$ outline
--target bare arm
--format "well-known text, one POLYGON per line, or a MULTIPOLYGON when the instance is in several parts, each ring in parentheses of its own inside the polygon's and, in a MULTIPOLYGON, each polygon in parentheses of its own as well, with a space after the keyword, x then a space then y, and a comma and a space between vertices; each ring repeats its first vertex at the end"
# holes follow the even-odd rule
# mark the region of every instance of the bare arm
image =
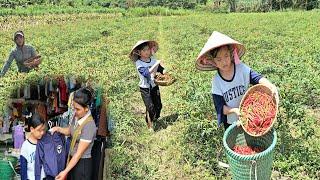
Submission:
POLYGON ((259 80, 259 84, 263 84, 271 88, 274 86, 269 80, 263 77, 259 80))
POLYGON ((76 152, 72 157, 66 168, 61 172, 59 174, 56 178, 56 179, 61 180, 59 179, 63 180, 70 171, 78 162, 82 156, 89 146, 90 144, 90 142, 82 141, 80 139, 79 143, 78 148, 76 152))
POLYGON ((65 170, 65 171, 69 172, 78 162, 82 156, 89 146, 90 144, 90 142, 82 141, 80 139, 79 143, 78 148, 76 152, 72 157, 70 161, 65 170))

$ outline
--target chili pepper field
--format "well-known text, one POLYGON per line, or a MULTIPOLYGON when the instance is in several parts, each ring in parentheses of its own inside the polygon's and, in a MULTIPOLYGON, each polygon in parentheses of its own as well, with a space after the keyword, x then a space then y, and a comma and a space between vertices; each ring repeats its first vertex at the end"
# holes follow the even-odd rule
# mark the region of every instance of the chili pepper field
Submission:
POLYGON ((278 115, 274 127, 278 135, 278 139, 274 153, 272 179, 320 179, 320 28, 320 12, 316 10, 289 12, 216 14, 190 12, 171 16, 126 16, 120 13, 100 14, 95 13, 24 16, 22 21, 16 16, 0 16, 0 23, 0 66, 2 67, 13 45, 12 36, 15 31, 20 29, 24 30, 26 43, 33 45, 42 57, 42 63, 39 70, 26 74, 17 74, 14 62, 9 71, 0 81, 0 112, 2 112, 12 90, 23 84, 47 75, 61 74, 66 75, 82 75, 103 86, 105 93, 111 102, 109 107, 116 124, 112 139, 111 156, 107 172, 110 179, 232 179, 229 169, 218 166, 218 161, 227 162, 222 143, 223 127, 218 128, 211 95, 211 81, 216 72, 201 72, 195 69, 195 59, 213 31, 219 31, 232 37, 245 45, 247 51, 241 60, 256 71, 262 74, 279 88, 280 99, 278 115), (160 48, 156 55, 158 59, 163 60, 163 66, 177 79, 173 85, 161 88, 161 94, 163 109, 161 116, 155 124, 155 132, 150 133, 144 120, 145 110, 138 86, 139 79, 134 64, 127 58, 131 48, 139 39, 153 39, 159 43, 160 48))

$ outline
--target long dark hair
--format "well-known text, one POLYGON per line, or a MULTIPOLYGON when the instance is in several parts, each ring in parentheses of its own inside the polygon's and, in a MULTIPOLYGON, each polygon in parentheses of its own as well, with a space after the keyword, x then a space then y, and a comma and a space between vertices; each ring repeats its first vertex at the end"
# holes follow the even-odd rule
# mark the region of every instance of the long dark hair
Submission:
POLYGON ((88 107, 92 102, 93 98, 92 93, 89 89, 90 88, 81 88, 77 90, 74 95, 73 101, 85 108, 86 107, 88 107))

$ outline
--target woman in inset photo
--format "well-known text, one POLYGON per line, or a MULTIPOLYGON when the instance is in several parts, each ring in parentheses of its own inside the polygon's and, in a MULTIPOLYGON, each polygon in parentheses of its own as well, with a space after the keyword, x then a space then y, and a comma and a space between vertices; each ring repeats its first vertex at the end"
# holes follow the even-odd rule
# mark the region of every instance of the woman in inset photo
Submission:
POLYGON ((18 68, 18 72, 28 73, 31 69, 37 68, 40 63, 41 63, 40 58, 40 56, 38 56, 36 51, 34 47, 25 43, 25 37, 23 32, 22 31, 18 31, 14 33, 13 40, 15 42, 16 46, 11 51, 8 58, 5 63, 0 73, 0 77, 3 77, 9 69, 13 61, 14 60, 15 60, 18 68))

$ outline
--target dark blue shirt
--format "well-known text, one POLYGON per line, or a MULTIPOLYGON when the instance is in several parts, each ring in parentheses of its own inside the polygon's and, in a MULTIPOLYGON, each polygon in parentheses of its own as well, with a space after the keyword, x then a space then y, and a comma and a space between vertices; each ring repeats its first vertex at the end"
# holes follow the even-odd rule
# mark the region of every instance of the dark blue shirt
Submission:
POLYGON ((37 144, 35 156, 35 180, 40 180, 41 165, 44 169, 44 171, 47 177, 48 176, 54 177, 56 176, 62 171, 64 170, 66 163, 67 153, 65 145, 65 136, 61 134, 56 132, 52 135, 48 131, 41 139, 37 144))

